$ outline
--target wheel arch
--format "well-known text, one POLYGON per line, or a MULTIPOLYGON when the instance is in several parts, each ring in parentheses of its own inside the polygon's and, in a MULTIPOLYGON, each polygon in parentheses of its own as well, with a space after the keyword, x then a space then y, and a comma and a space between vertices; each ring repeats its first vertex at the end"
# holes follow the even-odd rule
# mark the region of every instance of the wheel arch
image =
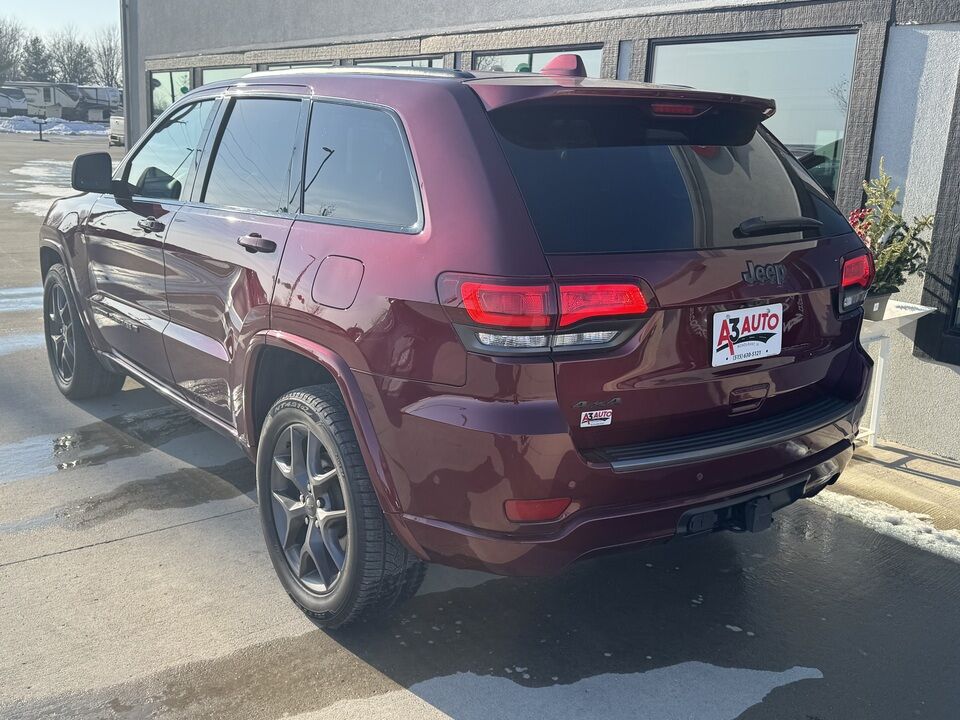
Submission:
POLYGON ((359 386, 347 363, 335 352, 311 340, 279 330, 266 330, 257 335, 248 352, 243 375, 244 399, 242 436, 250 454, 255 457, 264 419, 270 407, 280 395, 298 387, 316 384, 331 384, 337 387, 351 420, 367 469, 384 511, 389 516, 402 510, 394 482, 390 474, 359 386))
POLYGON ((41 241, 39 252, 40 257, 41 281, 45 279, 51 267, 58 263, 65 263, 64 257, 58 246, 51 242, 45 242, 41 241))

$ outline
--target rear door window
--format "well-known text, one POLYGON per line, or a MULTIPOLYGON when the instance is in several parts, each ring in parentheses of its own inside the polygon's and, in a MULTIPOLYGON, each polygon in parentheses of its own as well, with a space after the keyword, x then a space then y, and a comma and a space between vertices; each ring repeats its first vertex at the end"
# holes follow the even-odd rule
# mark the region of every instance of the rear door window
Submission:
POLYGON ((234 100, 228 110, 212 158, 202 202, 213 205, 266 212, 293 212, 297 209, 292 206, 290 184, 297 154, 299 121, 302 103, 299 99, 243 98, 234 100))
POLYGON ((304 194, 304 213, 346 223, 410 230, 418 226, 420 220, 419 199, 408 149, 398 121, 392 114, 376 108, 331 102, 314 102, 308 136, 304 194))
POLYGON ((824 193, 778 143, 756 127, 759 118, 738 107, 716 108, 699 118, 655 116, 648 101, 542 101, 508 106, 490 113, 499 138, 546 253, 615 253, 739 246, 828 236, 851 232, 847 222, 824 193), (739 229, 744 220, 758 218, 811 218, 822 225, 789 232, 755 232, 745 235, 739 229))

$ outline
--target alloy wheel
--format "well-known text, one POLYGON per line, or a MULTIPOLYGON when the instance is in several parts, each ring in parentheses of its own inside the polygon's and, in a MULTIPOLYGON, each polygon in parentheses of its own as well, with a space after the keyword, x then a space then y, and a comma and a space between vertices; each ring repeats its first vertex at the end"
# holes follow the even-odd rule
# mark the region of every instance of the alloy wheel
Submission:
POLYGON ((74 329, 74 320, 64 289, 58 284, 53 286, 47 300, 46 314, 49 349, 57 373, 62 383, 69 383, 73 376, 75 368, 76 352, 74 329))
POLYGON ((270 480, 272 511, 276 533, 288 564, 294 575, 310 591, 320 594, 329 593, 340 578, 346 563, 349 550, 349 527, 347 497, 330 452, 313 432, 303 424, 293 423, 278 436, 273 452, 270 480))

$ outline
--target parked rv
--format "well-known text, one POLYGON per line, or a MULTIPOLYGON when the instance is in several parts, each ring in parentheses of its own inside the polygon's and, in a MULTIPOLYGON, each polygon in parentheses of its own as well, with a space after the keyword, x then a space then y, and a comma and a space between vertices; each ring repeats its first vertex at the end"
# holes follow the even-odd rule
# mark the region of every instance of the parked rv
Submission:
POLYGON ((47 117, 58 117, 71 120, 88 119, 83 113, 78 111, 82 96, 77 84, 67 83, 36 81, 9 81, 7 85, 21 90, 25 96, 27 107, 26 114, 35 115, 43 115, 47 117))
POLYGON ((14 87, 0 86, 0 116, 10 116, 25 115, 27 112, 27 104, 25 96, 22 90, 14 87))
POLYGON ((118 114, 121 104, 121 94, 118 88, 103 86, 79 86, 82 98, 78 108, 83 115, 80 119, 92 121, 108 121, 112 115, 118 114))

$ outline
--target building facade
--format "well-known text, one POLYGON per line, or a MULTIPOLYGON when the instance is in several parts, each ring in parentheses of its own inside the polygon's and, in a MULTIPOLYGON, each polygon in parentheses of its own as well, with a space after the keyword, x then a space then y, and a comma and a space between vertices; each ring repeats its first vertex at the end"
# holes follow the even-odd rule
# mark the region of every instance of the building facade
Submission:
POLYGON ((303 66, 385 64, 535 72, 560 51, 580 53, 591 76, 683 84, 775 98, 779 112, 767 123, 846 212, 862 204, 862 181, 877 172, 880 157, 902 192, 904 215, 936 214, 928 272, 902 289, 899 298, 936 307, 936 312, 893 339, 880 436, 924 451, 960 458, 960 4, 960 0, 720 0, 536 0, 524 3, 502 0, 468 4, 426 0, 356 0, 350 4, 297 0, 268 4, 247 0, 166 0, 162 2, 121 0, 127 125, 131 139, 139 136, 159 113, 194 86, 252 71, 303 66))

